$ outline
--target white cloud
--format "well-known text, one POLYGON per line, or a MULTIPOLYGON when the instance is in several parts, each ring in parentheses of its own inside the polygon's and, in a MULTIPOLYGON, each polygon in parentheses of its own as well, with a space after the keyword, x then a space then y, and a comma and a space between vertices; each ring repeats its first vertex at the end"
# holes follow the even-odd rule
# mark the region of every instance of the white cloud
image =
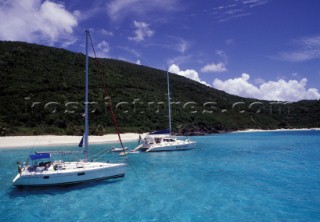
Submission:
POLYGON ((78 18, 81 17, 81 12, 79 10, 75 10, 73 13, 74 16, 78 18))
POLYGON ((278 55, 280 55, 280 59, 287 61, 294 62, 302 62, 314 59, 320 58, 320 49, 315 49, 317 50, 305 50, 289 52, 282 52, 278 55))
POLYGON ((149 24, 148 24, 144 22, 140 22, 134 21, 134 25, 136 29, 134 33, 135 33, 135 36, 133 37, 128 37, 129 40, 137 41, 137 42, 145 40, 146 37, 151 37, 154 33, 154 31, 149 28, 149 24))
POLYGON ((264 79, 260 78, 256 78, 255 80, 254 78, 254 83, 258 85, 258 84, 262 84, 266 82, 264 79))
POLYGON ((216 54, 222 58, 225 64, 226 63, 228 62, 228 59, 226 53, 222 50, 216 50, 215 53, 216 54))
POLYGON ((110 17, 114 20, 118 19, 121 15, 122 13, 126 13, 127 11, 134 10, 134 4, 135 4, 140 1, 138 0, 113 0, 115 1, 111 1, 107 6, 108 13, 110 17))
POLYGON ((206 12, 210 15, 213 15, 218 22, 225 22, 254 14, 252 12, 253 8, 266 4, 270 1, 268 0, 231 0, 229 1, 224 1, 223 5, 221 5, 206 12))
POLYGON ((257 87, 248 82, 249 78, 250 80, 250 75, 245 73, 243 73, 241 77, 232 79, 229 79, 225 81, 216 78, 213 82, 213 87, 226 92, 232 94, 244 97, 253 98, 261 98, 261 93, 257 87))
POLYGON ((320 94, 318 90, 319 89, 311 88, 309 90, 308 88, 305 99, 313 100, 316 99, 320 99, 320 94))
POLYGON ((182 55, 184 56, 179 56, 172 58, 168 59, 167 64, 181 64, 185 63, 189 61, 191 61, 192 57, 191 55, 182 55))
POLYGON ((104 40, 102 41, 98 44, 97 45, 97 57, 104 58, 108 57, 108 56, 110 49, 109 44, 105 41, 104 40))
POLYGON ((178 66, 174 64, 172 64, 169 68, 169 72, 177 74, 193 80, 203 84, 209 86, 206 82, 201 80, 197 72, 198 71, 196 71, 192 69, 188 69, 184 71, 180 70, 179 66, 178 66))
POLYGON ((227 45, 233 45, 235 42, 235 40, 233 39, 227 39, 226 42, 227 45))
POLYGON ((168 45, 169 48, 172 48, 179 52, 183 54, 184 53, 188 50, 190 43, 184 39, 177 37, 172 37, 170 38, 178 42, 173 44, 175 45, 168 45))
POLYGON ((215 63, 209 64, 205 66, 203 68, 202 67, 200 71, 203 72, 223 72, 227 71, 227 70, 224 63, 221 62, 216 64, 215 63))
POLYGON ((287 101, 297 101, 305 99, 320 99, 320 94, 318 90, 314 88, 306 88, 308 79, 304 78, 299 81, 293 80, 286 81, 282 79, 275 81, 264 82, 258 87, 249 82, 250 76, 249 74, 243 73, 241 77, 232 79, 225 80, 225 81, 216 78, 213 82, 213 86, 218 89, 226 92, 232 94, 244 97, 260 99, 266 100, 287 101))
POLYGON ((52 45, 58 42, 65 42, 61 44, 70 44, 75 41, 73 35, 73 30, 78 24, 76 17, 74 14, 66 10, 63 4, 49 1, 33 0, 24 1, 20 0, 11 0, 1 5, 0 12, 0 20, 2 21, 0 27, 0 40, 24 41, 37 43, 42 42, 52 45))
POLYGON ((244 5, 248 5, 249 8, 251 8, 261 5, 268 3, 268 1, 266 0, 243 0, 242 3, 244 5))
POLYGON ((275 100, 294 101, 298 101, 304 99, 320 99, 320 94, 317 89, 313 88, 308 89, 306 88, 308 79, 304 78, 299 81, 295 80, 291 80, 287 81, 281 79, 276 82, 272 81, 267 82, 261 85, 260 86, 260 90, 263 94, 263 98, 269 100, 275 100))
POLYGON ((158 44, 152 43, 154 44, 149 44, 149 45, 162 47, 167 49, 176 51, 182 54, 185 54, 188 50, 190 48, 191 42, 179 37, 173 36, 169 36, 169 38, 163 43, 158 44))
POLYGON ((106 29, 102 29, 101 32, 103 35, 108 36, 113 36, 114 35, 113 32, 105 30, 106 29))
POLYGON ((112 20, 119 20, 125 17, 132 15, 136 16, 135 17, 143 15, 151 15, 157 13, 155 12, 164 11, 173 11, 178 9, 179 7, 177 6, 178 0, 152 0, 148 1, 144 0, 113 0, 108 2, 107 6, 107 10, 108 14, 112 20))
POLYGON ((141 62, 139 58, 136 62, 137 65, 141 65, 141 62))
POLYGON ((226 64, 228 63, 228 59, 226 53, 222 50, 217 50, 216 49, 215 54, 222 58, 223 62, 215 63, 208 64, 201 68, 200 72, 211 72, 215 73, 219 72, 223 72, 227 71, 226 64))
POLYGON ((279 54, 276 58, 278 58, 282 60, 293 62, 302 62, 315 59, 320 59, 320 36, 314 36, 312 37, 306 37, 296 40, 292 41, 296 48, 296 49, 291 51, 281 52, 279 54))

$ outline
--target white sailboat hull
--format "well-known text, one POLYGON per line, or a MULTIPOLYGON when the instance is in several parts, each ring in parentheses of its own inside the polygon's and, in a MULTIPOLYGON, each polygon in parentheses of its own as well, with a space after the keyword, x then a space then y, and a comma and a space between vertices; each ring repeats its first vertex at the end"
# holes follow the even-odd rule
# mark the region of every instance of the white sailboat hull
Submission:
POLYGON ((185 150, 194 149, 196 145, 196 143, 192 141, 188 142, 182 141, 181 142, 173 143, 166 143, 156 144, 149 147, 146 151, 147 152, 151 152, 168 151, 174 151, 185 150))
POLYGON ((141 144, 134 149, 134 151, 142 151, 151 152, 170 151, 178 151, 194 149, 196 147, 196 143, 195 141, 185 140, 175 140, 171 142, 170 142, 151 143, 141 144))
POLYGON ((126 164, 120 163, 87 162, 81 163, 77 162, 66 162, 62 164, 60 168, 55 170, 53 166, 51 166, 47 169, 37 169, 33 171, 26 169, 16 176, 13 181, 13 185, 18 186, 49 186, 71 184, 76 183, 80 183, 95 180, 100 180, 121 177, 125 176, 126 164))

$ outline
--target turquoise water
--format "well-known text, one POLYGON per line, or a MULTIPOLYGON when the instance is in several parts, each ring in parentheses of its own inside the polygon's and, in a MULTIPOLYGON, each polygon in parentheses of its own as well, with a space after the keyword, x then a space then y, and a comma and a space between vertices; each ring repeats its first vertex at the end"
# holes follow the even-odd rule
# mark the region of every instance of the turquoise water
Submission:
MULTIPOLYGON (((24 149, 0 149, 0 216, 0 221, 87 221, 147 221, 180 221, 184 222, 209 221, 320 221, 320 131, 294 131, 290 132, 269 132, 228 134, 191 138, 198 142, 198 149, 189 151, 133 154, 129 156, 129 167, 125 177, 120 179, 61 187, 49 188, 15 188, 10 185, 17 172, 16 161, 21 160, 31 151, 24 149)), ((126 143, 129 148, 135 147, 137 143, 126 143)), ((102 145, 95 145, 92 150, 98 150, 102 145)))

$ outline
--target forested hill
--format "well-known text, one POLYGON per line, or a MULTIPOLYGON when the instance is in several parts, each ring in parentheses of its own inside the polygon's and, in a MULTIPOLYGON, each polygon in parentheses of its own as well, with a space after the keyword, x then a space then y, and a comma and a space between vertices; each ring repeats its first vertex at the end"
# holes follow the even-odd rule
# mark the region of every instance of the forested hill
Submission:
MULTIPOLYGON (((85 55, 55 48, 19 42, 6 42, 0 41, 0 73, 1 77, 0 86, 0 132, 2 136, 9 135, 59 134, 78 135, 83 134, 84 86, 85 55)), ((265 129, 288 128, 307 128, 320 127, 320 101, 302 101, 294 103, 283 103, 271 101, 262 101, 237 97, 201 84, 178 75, 170 74, 170 84, 172 103, 172 118, 173 132, 181 134, 196 134, 222 132, 250 128, 265 129)), ((90 133, 98 135, 114 132, 109 106, 111 100, 121 132, 145 132, 168 127, 167 114, 166 75, 165 71, 111 59, 99 59, 102 75, 94 60, 90 58, 89 81, 90 112, 90 133), (111 98, 106 103, 102 81, 105 82, 111 98)))

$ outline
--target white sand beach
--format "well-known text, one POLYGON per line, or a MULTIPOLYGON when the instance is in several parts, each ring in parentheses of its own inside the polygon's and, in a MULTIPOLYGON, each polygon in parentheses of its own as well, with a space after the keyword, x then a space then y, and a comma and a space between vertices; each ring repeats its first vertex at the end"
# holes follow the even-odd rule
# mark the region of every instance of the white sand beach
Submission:
MULTIPOLYGON (((0 148, 28 148, 48 146, 64 145, 77 146, 81 140, 81 136, 67 136, 45 135, 40 136, 12 136, 0 137, 0 148)), ((118 136, 117 134, 108 134, 110 135, 96 136, 89 136, 89 143, 92 144, 115 143, 119 143, 118 136)), ((320 128, 304 128, 302 129, 280 129, 272 130, 250 129, 245 130, 230 132, 233 133, 259 132, 284 131, 290 131, 313 130, 320 130, 320 128)), ((142 134, 134 133, 126 133, 121 135, 122 142, 138 141, 140 134, 143 139, 147 133, 142 134)))
POLYGON ((297 131, 312 130, 320 130, 320 128, 300 128, 298 129, 280 129, 270 130, 254 129, 241 130, 232 132, 233 133, 239 133, 254 132, 265 132, 280 131, 297 131))
MULTIPOLYGON (((14 136, 0 137, 0 148, 23 148, 23 147, 27 148, 44 146, 65 145, 73 145, 77 146, 81 140, 81 136, 64 136, 46 135, 41 136, 14 136)), ((118 135, 116 134, 108 134, 110 135, 98 136, 89 136, 89 143, 92 144, 115 143, 119 142, 118 135)), ((123 142, 138 141, 140 134, 142 138, 146 134, 128 133, 124 133, 126 134, 121 134, 121 138, 123 142)))

